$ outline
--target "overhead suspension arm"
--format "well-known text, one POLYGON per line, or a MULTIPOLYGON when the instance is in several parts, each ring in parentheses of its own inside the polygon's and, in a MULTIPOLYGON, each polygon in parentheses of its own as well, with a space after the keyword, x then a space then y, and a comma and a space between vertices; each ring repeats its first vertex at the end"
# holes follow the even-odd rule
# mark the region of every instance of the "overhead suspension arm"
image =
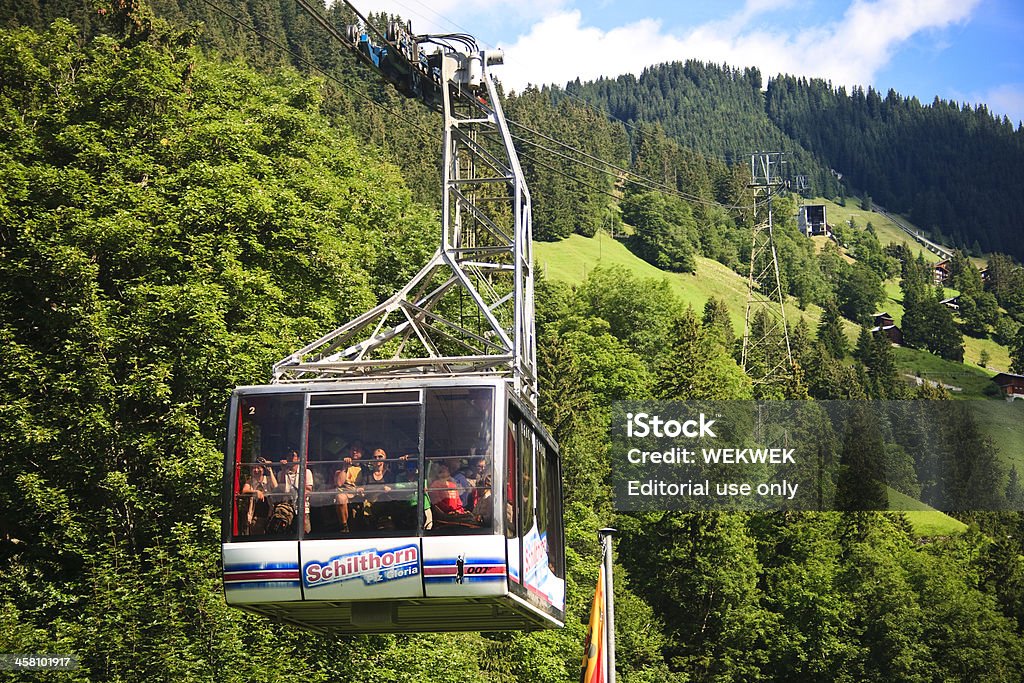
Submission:
POLYGON ((409 26, 392 21, 383 35, 356 12, 365 25, 338 30, 305 0, 297 0, 308 13, 402 93, 442 112, 443 120, 443 189, 441 246, 427 265, 392 297, 274 365, 275 382, 326 380, 352 376, 402 376, 432 374, 473 374, 505 377, 523 400, 536 407, 537 381, 533 300, 531 200, 489 67, 502 62, 501 51, 479 51, 473 38, 464 35, 414 36, 409 26), (434 46, 428 55, 423 46, 434 46))

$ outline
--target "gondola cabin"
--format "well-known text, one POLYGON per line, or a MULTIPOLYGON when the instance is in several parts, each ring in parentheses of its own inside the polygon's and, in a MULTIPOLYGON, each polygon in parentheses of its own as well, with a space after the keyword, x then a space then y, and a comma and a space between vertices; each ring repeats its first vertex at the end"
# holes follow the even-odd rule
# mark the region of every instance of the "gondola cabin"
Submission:
POLYGON ((224 588, 228 604, 315 630, 341 633, 530 630, 563 626, 565 603, 565 577, 560 462, 553 440, 502 380, 474 376, 406 379, 370 379, 239 387, 231 399, 225 466, 223 537, 224 588))

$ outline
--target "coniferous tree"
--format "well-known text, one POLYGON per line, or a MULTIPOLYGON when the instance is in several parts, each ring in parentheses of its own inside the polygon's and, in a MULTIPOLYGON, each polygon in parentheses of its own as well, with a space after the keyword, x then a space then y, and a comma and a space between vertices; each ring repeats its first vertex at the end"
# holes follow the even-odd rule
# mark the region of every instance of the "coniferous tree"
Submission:
POLYGON ((845 420, 845 428, 840 456, 841 471, 837 484, 837 509, 848 511, 881 510, 889 508, 884 486, 885 477, 884 460, 885 449, 877 418, 870 411, 867 404, 850 403, 845 420))
MULTIPOLYGON (((430 210, 413 203, 396 170, 379 159, 400 157, 406 178, 436 176, 436 140, 425 140, 336 83, 313 83, 279 67, 288 59, 197 0, 158 0, 157 15, 207 24, 198 41, 228 58, 248 58, 271 75, 218 63, 187 47, 195 32, 171 32, 147 16, 123 17, 125 35, 88 42, 102 18, 78 2, 0 3, 9 26, 12 13, 77 12, 84 24, 0 35, 3 110, 11 113, 1 161, 3 257, 0 261, 0 346, 9 370, 0 381, 0 499, 5 511, 0 542, 0 638, 6 651, 62 650, 79 655, 81 678, 124 680, 433 680, 455 670, 461 681, 568 681, 574 674, 586 593, 595 578, 594 529, 609 523, 607 401, 648 396, 655 371, 689 367, 715 397, 742 396, 749 381, 719 350, 727 316, 669 337, 680 306, 665 284, 603 269, 573 292, 537 282, 541 415, 559 436, 565 478, 569 613, 564 630, 496 639, 475 634, 338 639, 303 633, 225 608, 216 573, 222 399, 232 385, 263 381, 270 363, 401 285, 428 255, 435 236, 430 210), (692 352, 669 358, 676 337, 692 352), (347 123, 354 136, 339 135, 331 121, 347 123)), ((616 602, 622 680, 1013 680, 1019 670, 1024 594, 1019 522, 971 513, 979 531, 923 544, 899 515, 622 515, 616 602)), ((685 125, 673 122, 643 161, 678 188, 731 205, 748 204, 746 151, 779 131, 759 128, 765 101, 760 73, 693 63, 608 82, 609 97, 634 121, 668 112, 697 112, 685 125), (675 143, 684 134, 713 156, 705 158, 675 143)), ((273 1, 236 10, 317 63, 357 76, 352 86, 432 129, 436 120, 343 60, 291 3, 273 1)), ((872 367, 843 364, 809 343, 798 324, 792 345, 811 391, 820 398, 863 398, 862 383, 878 396, 886 363, 867 342, 862 355, 872 367)), ((608 198, 538 164, 528 173, 550 173, 552 195, 539 180, 530 189, 551 210, 541 227, 590 235, 608 198)), ((779 247, 787 293, 804 303, 825 301, 842 278, 831 247, 820 260, 786 235, 780 228, 779 247)), ((695 203, 693 252, 741 264, 750 217, 695 203)), ((867 91, 844 97, 827 127, 804 126, 804 134, 822 139, 858 124, 873 132, 886 117, 910 119, 921 105, 867 91)), ((601 120, 551 89, 523 99, 524 113, 581 149, 601 120)), ((1020 309, 1019 267, 998 260, 990 296, 1008 311, 995 320, 996 333, 1011 338, 1020 309)), ((975 437, 963 497, 970 504, 1003 482, 995 453, 975 437)), ((802 81, 785 96, 769 82, 771 98, 805 98, 804 110, 840 94, 802 81)), ((920 201, 939 218, 970 200, 938 192, 920 201)), ((607 143, 623 166, 630 160, 626 128, 610 124, 607 143)), ((988 127, 986 113, 940 105, 933 111, 988 127)), ((876 277, 885 269, 866 237, 857 254, 876 277)), ((824 166, 815 185, 832 197, 841 189, 824 166)), ((940 451, 945 436, 922 432, 924 450, 940 451)), ((414 195, 437 193, 435 179, 414 183, 414 195)), ((831 441, 812 421, 802 427, 809 435, 831 441)), ((992 303, 972 294, 981 320, 992 303)), ((601 174, 585 180, 607 190, 612 180, 601 174)), ((885 458, 908 464, 884 441, 885 458)), ((930 387, 920 396, 949 396, 930 387)))
POLYGON ((1010 371, 1014 373, 1024 374, 1024 325, 1017 330, 1016 339, 1011 351, 1011 360, 1010 371))
POLYGON ((654 395, 664 400, 743 399, 752 397, 752 388, 750 380, 718 341, 716 333, 707 331, 691 309, 687 309, 673 324, 669 338, 671 349, 658 366, 654 386, 654 395))
POLYGON ((736 336, 729 311, 724 301, 713 296, 707 300, 704 308, 702 322, 706 330, 712 334, 717 334, 720 342, 727 351, 731 351, 735 347, 736 336))
POLYGON ((848 351, 848 340, 843 329, 841 317, 838 308, 832 299, 824 304, 821 320, 818 327, 818 339, 822 345, 834 358, 843 359, 848 351))

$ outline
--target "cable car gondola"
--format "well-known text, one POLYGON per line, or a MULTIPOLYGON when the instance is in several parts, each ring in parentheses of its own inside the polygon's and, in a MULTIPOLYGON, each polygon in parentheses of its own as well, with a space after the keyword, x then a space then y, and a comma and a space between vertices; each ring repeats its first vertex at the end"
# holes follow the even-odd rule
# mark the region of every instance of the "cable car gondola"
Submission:
MULTIPOLYGON (((237 387, 231 398, 224 468, 223 580, 227 604, 316 630, 354 633, 486 630, 530 630, 563 626, 565 605, 565 569, 560 466, 556 444, 536 418, 538 389, 534 332, 530 197, 488 66, 501 63, 501 53, 481 52, 468 37, 407 37, 398 48, 381 35, 392 59, 406 59, 402 68, 434 85, 402 90, 433 108, 440 99, 444 123, 442 241, 433 258, 394 296, 279 362, 270 385, 237 387), (442 45, 432 56, 423 54, 420 44, 442 45)), ((358 55, 377 54, 365 27, 337 34, 358 55)))
POLYGON ((423 379, 239 387, 232 398, 226 468, 230 514, 225 515, 223 557, 227 603, 319 631, 364 632, 491 630, 529 630, 562 626, 565 592, 559 458, 552 439, 502 381, 473 378, 423 379), (469 487, 455 479, 472 464, 469 487))

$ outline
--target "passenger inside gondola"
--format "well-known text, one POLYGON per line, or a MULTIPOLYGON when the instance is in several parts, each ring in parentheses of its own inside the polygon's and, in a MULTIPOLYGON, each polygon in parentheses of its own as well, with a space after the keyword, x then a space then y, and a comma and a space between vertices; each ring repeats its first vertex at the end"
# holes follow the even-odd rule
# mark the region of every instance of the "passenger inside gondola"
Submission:
MULTIPOLYGON (((291 530, 290 526, 298 509, 298 495, 300 487, 300 461, 298 451, 292 450, 287 458, 280 460, 281 466, 278 477, 278 484, 274 490, 277 495, 274 511, 271 516, 271 522, 267 528, 267 533, 282 533, 291 530), (289 518, 287 509, 290 505, 291 518, 289 518)), ((307 468, 305 472, 305 503, 304 530, 306 534, 311 531, 309 496, 313 489, 313 476, 311 470, 307 468)))
POLYGON ((363 512, 363 503, 365 499, 365 475, 364 465, 362 461, 363 447, 361 442, 355 441, 350 447, 350 454, 343 459, 341 467, 335 471, 335 485, 337 492, 336 501, 338 517, 341 532, 346 533, 350 532, 351 528, 350 524, 356 524, 363 512))
POLYGON ((240 535, 257 535, 265 533, 272 511, 273 490, 277 488, 278 483, 273 470, 265 460, 260 458, 261 464, 253 465, 249 476, 243 483, 239 500, 241 506, 240 515, 240 535))
POLYGON ((395 479, 388 460, 386 451, 380 447, 373 451, 372 465, 364 480, 365 496, 365 504, 368 508, 369 523, 372 529, 384 529, 391 519, 393 504, 392 492, 395 479))
POLYGON ((494 502, 492 492, 492 480, 491 475, 487 475, 478 481, 476 489, 478 495, 476 504, 471 512, 480 520, 480 523, 484 526, 489 527, 492 525, 494 512, 493 507, 494 502))
POLYGON ((432 516, 435 527, 439 525, 449 525, 480 526, 479 519, 464 507, 459 492, 458 485, 452 479, 449 466, 443 462, 439 462, 434 465, 435 471, 435 479, 428 485, 428 494, 431 505, 432 516))
POLYGON ((486 459, 479 456, 474 456, 451 477, 458 487, 463 507, 467 510, 471 511, 475 508, 480 496, 479 483, 482 479, 487 467, 486 459))

